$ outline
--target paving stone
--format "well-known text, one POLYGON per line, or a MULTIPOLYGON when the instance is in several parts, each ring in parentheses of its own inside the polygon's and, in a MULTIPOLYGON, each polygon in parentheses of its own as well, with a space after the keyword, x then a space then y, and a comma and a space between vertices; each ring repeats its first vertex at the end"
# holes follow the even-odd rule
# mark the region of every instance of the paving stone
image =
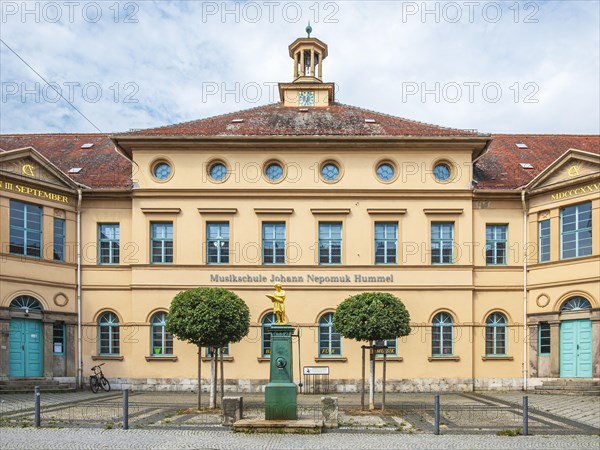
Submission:
POLYGON ((118 430, 74 429, 65 430, 53 429, 11 429, 1 428, 0 435, 3 449, 41 449, 58 448, 67 450, 72 449, 205 449, 275 449, 279 450, 300 448, 336 450, 341 449, 408 449, 417 448, 440 449, 476 448, 497 449, 598 449, 597 436, 543 436, 521 437, 471 436, 451 436, 409 435, 398 433, 353 433, 331 432, 319 435, 243 434, 220 430, 183 431, 179 430, 118 430))

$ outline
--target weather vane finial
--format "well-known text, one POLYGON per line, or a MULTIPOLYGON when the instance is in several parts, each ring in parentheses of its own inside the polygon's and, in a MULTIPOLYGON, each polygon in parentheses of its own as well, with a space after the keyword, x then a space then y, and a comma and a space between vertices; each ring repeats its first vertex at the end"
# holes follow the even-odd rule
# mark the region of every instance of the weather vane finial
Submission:
POLYGON ((312 32, 313 31, 309 20, 307 27, 306 26, 306 31, 308 35, 308 38, 310 38, 310 35, 312 32))

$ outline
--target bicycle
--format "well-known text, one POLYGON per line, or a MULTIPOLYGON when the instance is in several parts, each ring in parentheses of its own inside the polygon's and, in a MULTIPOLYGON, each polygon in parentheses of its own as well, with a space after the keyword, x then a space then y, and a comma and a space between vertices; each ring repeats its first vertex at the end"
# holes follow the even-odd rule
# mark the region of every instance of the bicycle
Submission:
POLYGON ((101 367, 106 363, 103 363, 92 367, 91 369, 93 373, 90 377, 90 387, 93 393, 96 393, 101 389, 109 393, 110 389, 110 384, 108 380, 104 377, 101 367))

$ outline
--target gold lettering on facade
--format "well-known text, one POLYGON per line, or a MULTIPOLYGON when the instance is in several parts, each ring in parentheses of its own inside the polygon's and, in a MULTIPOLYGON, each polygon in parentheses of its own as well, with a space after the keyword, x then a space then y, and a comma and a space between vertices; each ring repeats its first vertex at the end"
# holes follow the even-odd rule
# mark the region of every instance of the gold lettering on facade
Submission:
POLYGON ((594 192, 600 191, 600 183, 595 183, 581 187, 568 190, 551 195, 552 200, 560 200, 576 196, 594 192))
POLYGON ((18 184, 13 186, 13 184, 9 182, 4 182, 4 186, 0 181, 0 188, 3 188, 5 190, 15 191, 25 195, 42 198, 62 203, 69 204, 69 198, 66 196, 57 194, 39 189, 23 186, 18 184))
POLYGON ((35 175, 33 166, 30 164, 24 164, 22 167, 22 173, 27 176, 34 177, 35 175))
POLYGON ((570 167, 568 171, 568 175, 571 177, 580 176, 578 168, 576 165, 574 165, 570 167))

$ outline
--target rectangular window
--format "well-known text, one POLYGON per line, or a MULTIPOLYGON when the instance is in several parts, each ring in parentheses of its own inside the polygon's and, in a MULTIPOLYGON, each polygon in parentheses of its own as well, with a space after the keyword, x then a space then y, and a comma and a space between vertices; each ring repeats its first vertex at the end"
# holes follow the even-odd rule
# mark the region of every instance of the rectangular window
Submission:
POLYGON ((507 235, 507 225, 486 225, 486 265, 506 265, 507 235))
POLYGON ((53 259, 56 261, 64 261, 65 237, 65 220, 60 218, 54 218, 54 224, 53 255, 53 259))
POLYGON ((225 222, 223 223, 207 223, 207 264, 229 264, 229 223, 225 222))
POLYGON ((319 321, 319 357, 338 357, 342 356, 341 347, 341 335, 335 329, 333 325, 333 313, 326 313, 319 321))
POLYGON ((561 220, 561 259, 566 259, 591 255, 592 251, 592 229, 591 202, 587 202, 562 208, 560 216, 561 220))
POLYGON ((377 357, 383 357, 384 352, 389 356, 397 356, 397 343, 396 339, 390 339, 388 340, 376 340, 375 343, 376 346, 387 346, 387 349, 381 348, 376 349, 375 352, 377 357))
POLYGON ((431 226, 432 264, 452 264, 454 261, 453 257, 454 241, 454 223, 432 223, 431 226))
POLYGON ((119 264, 120 260, 120 228, 119 224, 99 224, 98 229, 98 235, 99 241, 98 246, 99 250, 99 254, 98 258, 99 264, 119 264))
POLYGON ((323 222, 319 224, 319 264, 341 264, 342 260, 342 223, 329 223, 323 222))
POLYGON ((39 258, 41 256, 42 238, 42 208, 35 205, 19 202, 14 200, 10 200, 10 224, 9 253, 39 258))
POLYGON ((285 223, 263 223, 262 230, 262 241, 263 264, 285 264, 286 233, 286 227, 285 223))
POLYGON ((53 355, 65 355, 65 345, 66 341, 65 330, 65 324, 61 322, 53 324, 53 355))
POLYGON ((538 343, 539 347, 538 352, 539 355, 549 355, 551 350, 550 346, 551 342, 550 329, 550 325, 546 322, 539 322, 539 336, 538 343))
POLYGON ((539 238, 539 255, 538 253, 539 262, 546 262, 550 260, 550 220, 546 219, 539 222, 538 228, 539 238))
POLYGON ((375 223, 375 264, 393 264, 397 263, 398 228, 398 223, 375 223))
POLYGON ((173 263, 173 226, 172 222, 151 223, 151 263, 156 264, 164 264, 173 263))

